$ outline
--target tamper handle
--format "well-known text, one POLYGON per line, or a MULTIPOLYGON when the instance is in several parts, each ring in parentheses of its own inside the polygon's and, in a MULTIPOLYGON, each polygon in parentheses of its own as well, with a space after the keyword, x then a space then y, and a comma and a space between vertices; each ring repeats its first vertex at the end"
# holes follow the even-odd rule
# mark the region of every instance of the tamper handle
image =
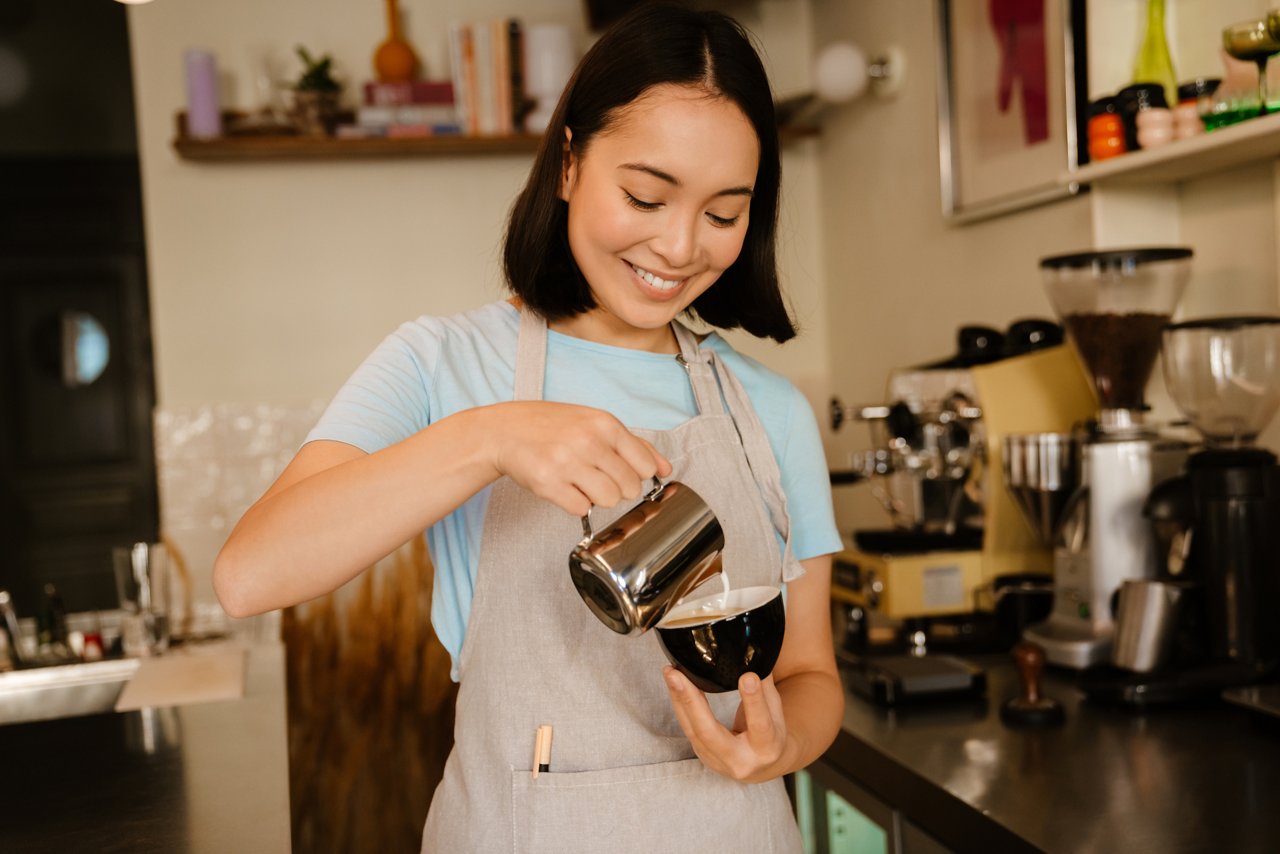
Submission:
POLYGON ((1057 725, 1063 723, 1064 712, 1061 704, 1054 699, 1041 694, 1041 678, 1046 660, 1045 652, 1039 645, 1021 640, 1011 650, 1019 674, 1021 685, 1021 694, 1006 701, 1001 708, 1001 720, 1012 726, 1036 726, 1057 725))
POLYGON ((1013 647, 1013 656, 1018 670, 1021 686, 1021 699, 1028 704, 1036 704, 1040 702, 1040 684, 1045 662, 1045 653, 1039 645, 1026 641, 1020 641, 1013 647))

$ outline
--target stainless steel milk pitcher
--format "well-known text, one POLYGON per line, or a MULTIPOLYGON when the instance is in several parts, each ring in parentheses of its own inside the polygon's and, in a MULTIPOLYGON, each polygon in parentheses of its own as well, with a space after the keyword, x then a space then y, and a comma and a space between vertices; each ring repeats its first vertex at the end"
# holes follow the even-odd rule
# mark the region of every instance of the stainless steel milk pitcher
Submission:
POLYGON ((689 486, 673 481, 663 484, 654 477, 654 488, 634 507, 627 511, 607 528, 593 534, 589 514, 582 519, 584 537, 569 556, 571 578, 587 606, 608 627, 619 634, 638 634, 654 626, 672 605, 721 571, 720 556, 726 542, 720 522, 702 498, 689 486))

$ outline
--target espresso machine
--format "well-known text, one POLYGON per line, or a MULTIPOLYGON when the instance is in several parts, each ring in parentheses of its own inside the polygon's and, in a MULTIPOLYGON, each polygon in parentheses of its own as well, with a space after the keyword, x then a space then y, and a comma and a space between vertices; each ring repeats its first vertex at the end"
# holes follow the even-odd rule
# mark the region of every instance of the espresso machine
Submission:
POLYGON ((852 456, 850 470, 832 472, 833 484, 865 483, 888 513, 891 526, 854 531, 854 547, 836 555, 832 596, 840 615, 834 618, 837 637, 864 634, 859 647, 914 645, 918 653, 926 640, 935 648, 948 646, 994 611, 994 592, 1001 579, 1038 577, 1047 607, 1051 555, 1024 524, 1011 497, 1000 485, 1002 437, 1013 432, 1066 430, 1097 409, 1089 382, 1056 323, 1028 319, 1011 325, 1005 334, 985 327, 964 327, 959 331, 958 354, 947 359, 890 372, 884 403, 850 408, 832 400, 832 428, 836 429, 848 418, 868 422, 874 447, 852 456), (866 638, 867 631, 880 633, 880 638, 866 638))
MULTIPOLYGON (((1099 407, 1094 420, 1074 438, 1079 452, 1079 483, 1063 505, 1043 510, 1032 522, 1051 525, 1040 532, 1054 536, 1053 571, 1054 607, 1047 621, 1027 628, 1023 637, 1043 647, 1048 663, 1080 670, 1109 661, 1114 630, 1113 599, 1125 580, 1153 578, 1157 571, 1155 536, 1141 509, 1153 486, 1179 472, 1187 455, 1187 443, 1162 436, 1145 421, 1144 390, 1160 350, 1162 329, 1170 320, 1189 276, 1191 249, 1162 247, 1082 252, 1043 259, 1040 264, 1048 297, 1093 381, 1099 407)), ((1060 499, 1062 491, 1048 490, 1060 499)))
POLYGON ((1173 403, 1203 438, 1203 445, 1188 457, 1184 472, 1159 484, 1150 495, 1144 512, 1165 533, 1161 575, 1173 599, 1154 608, 1122 609, 1118 617, 1123 634, 1162 646, 1161 653, 1135 667, 1132 656, 1112 657, 1121 673, 1098 672, 1081 684, 1090 697, 1131 702, 1170 702, 1216 694, 1224 689, 1253 684, 1276 674, 1280 659, 1280 469, 1276 455, 1254 443, 1280 407, 1280 316, 1202 318, 1166 326, 1163 332, 1163 372, 1173 403))

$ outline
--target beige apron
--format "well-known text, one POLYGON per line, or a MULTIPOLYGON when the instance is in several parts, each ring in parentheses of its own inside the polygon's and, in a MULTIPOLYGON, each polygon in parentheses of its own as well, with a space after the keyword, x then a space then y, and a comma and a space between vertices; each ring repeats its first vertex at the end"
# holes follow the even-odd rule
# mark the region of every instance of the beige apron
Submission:
MULTIPOLYGON (((489 501, 468 631, 460 654, 455 743, 430 808, 422 844, 423 852, 611 852, 799 852, 802 846, 782 780, 746 785, 721 777, 701 764, 675 718, 661 672, 666 662, 654 636, 622 637, 604 626, 584 605, 569 579, 567 556, 581 536, 581 521, 504 477, 495 483, 489 501), (550 771, 531 778, 535 733, 542 723, 554 727, 550 771)), ((727 541, 723 564, 733 586, 776 585, 802 572, 789 547, 789 524, 777 467, 763 430, 741 386, 710 350, 701 350, 692 333, 677 322, 674 327, 700 413, 671 431, 633 431, 654 444, 675 466, 671 478, 688 484, 705 499, 722 523, 727 541), (787 543, 781 556, 775 529, 787 543)), ((514 393, 515 400, 541 400, 545 370, 547 326, 526 310, 521 316, 514 393)), ((734 692, 708 696, 719 721, 730 727, 740 698, 734 692)), ((596 511, 602 525, 626 511, 628 502, 609 512, 596 511)))

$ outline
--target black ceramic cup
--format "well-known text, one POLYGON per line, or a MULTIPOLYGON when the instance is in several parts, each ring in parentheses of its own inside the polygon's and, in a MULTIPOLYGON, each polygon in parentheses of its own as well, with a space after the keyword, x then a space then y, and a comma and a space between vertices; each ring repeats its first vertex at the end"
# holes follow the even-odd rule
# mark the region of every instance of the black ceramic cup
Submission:
POLYGON ((771 673, 782 647, 785 625, 785 608, 780 588, 760 586, 743 588, 683 602, 671 609, 656 626, 659 643, 669 661, 699 689, 709 694, 737 690, 739 678, 750 671, 763 679, 771 673))

